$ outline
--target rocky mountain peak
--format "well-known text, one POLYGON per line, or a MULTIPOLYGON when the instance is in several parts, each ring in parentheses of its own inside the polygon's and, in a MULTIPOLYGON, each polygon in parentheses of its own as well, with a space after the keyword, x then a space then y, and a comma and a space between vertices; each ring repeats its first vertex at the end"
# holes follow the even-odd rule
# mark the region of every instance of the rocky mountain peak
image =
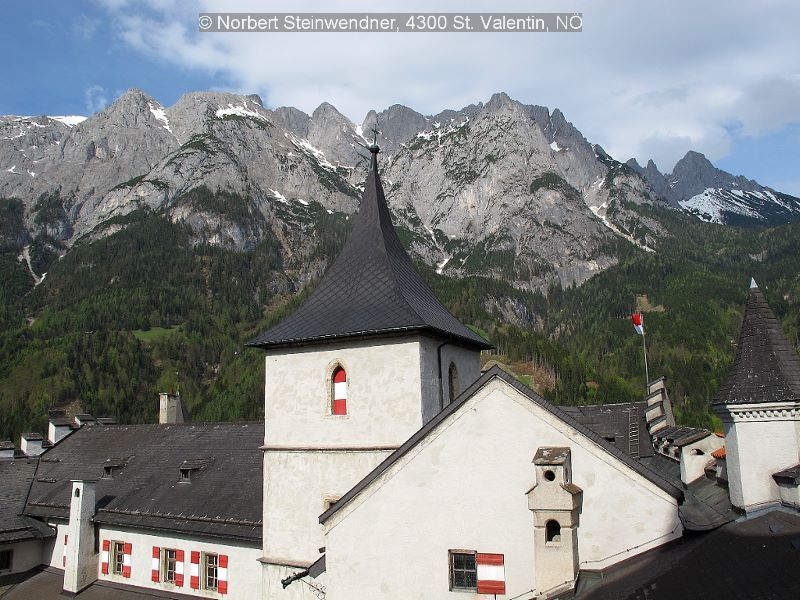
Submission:
POLYGON ((429 120, 421 114, 403 105, 395 104, 377 114, 374 109, 368 112, 362 124, 362 135, 370 141, 372 137, 371 129, 375 128, 380 132, 378 142, 384 152, 390 154, 394 152, 400 144, 405 142, 418 133, 425 130, 429 124, 429 120))
POLYGON ((294 107, 278 107, 272 112, 274 120, 285 129, 302 138, 308 138, 311 118, 309 115, 294 107))

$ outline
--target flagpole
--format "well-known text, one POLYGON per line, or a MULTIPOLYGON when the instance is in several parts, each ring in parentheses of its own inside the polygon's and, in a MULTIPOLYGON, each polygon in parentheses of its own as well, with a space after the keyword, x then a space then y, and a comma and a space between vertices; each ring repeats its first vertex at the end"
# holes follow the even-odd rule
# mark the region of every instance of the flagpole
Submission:
POLYGON ((644 361, 646 377, 645 386, 646 394, 649 393, 649 372, 647 359, 646 340, 646 332, 643 326, 643 314, 641 315, 642 323, 642 331, 643 347, 644 361))

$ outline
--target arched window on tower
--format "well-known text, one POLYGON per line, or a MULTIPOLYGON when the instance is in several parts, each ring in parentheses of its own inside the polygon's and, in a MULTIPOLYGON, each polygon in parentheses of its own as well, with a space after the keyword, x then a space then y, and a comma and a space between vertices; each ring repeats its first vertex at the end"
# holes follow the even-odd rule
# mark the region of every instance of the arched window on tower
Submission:
POLYGON ((561 528, 559 523, 555 520, 550 520, 546 522, 545 530, 547 543, 558 544, 561 542, 561 528))
POLYGON ((334 415, 347 415, 347 374, 345 370, 339 366, 332 372, 332 396, 331 413, 334 415))
POLYGON ((458 371, 456 366, 454 362, 451 362, 449 366, 448 373, 448 393, 449 399, 448 403, 452 402, 458 395, 460 393, 458 371))

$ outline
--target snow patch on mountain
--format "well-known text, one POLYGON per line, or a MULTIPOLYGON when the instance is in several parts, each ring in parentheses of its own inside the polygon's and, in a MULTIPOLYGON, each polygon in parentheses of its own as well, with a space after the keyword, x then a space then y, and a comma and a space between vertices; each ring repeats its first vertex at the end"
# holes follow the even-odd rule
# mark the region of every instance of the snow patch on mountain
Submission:
POLYGON ((217 118, 223 118, 226 116, 237 116, 254 118, 262 120, 265 120, 262 115, 255 111, 248 109, 246 105, 237 106, 231 103, 224 107, 219 107, 215 114, 217 118))
POLYGON ((157 106, 151 103, 148 108, 155 118, 163 123, 163 128, 174 135, 174 134, 170 126, 169 120, 163 107, 157 106))
POLYGON ((70 115, 66 116, 49 116, 48 118, 62 123, 67 126, 72 127, 81 123, 87 119, 87 117, 78 115, 70 115))
POLYGON ((777 200, 773 194, 766 195, 762 192, 744 192, 738 189, 728 191, 722 188, 707 188, 703 192, 692 197, 687 200, 679 201, 679 205, 688 212, 707 222, 720 223, 725 223, 725 213, 732 213, 755 219, 760 219, 760 213, 751 206, 749 200, 753 197, 763 201, 773 201, 777 200))

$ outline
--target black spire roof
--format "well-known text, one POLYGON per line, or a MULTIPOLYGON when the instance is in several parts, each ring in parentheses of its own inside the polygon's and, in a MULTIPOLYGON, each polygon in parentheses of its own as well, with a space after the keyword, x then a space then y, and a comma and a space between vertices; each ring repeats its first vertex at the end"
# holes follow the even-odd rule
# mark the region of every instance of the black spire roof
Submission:
POLYGON ((751 280, 750 294, 747 302, 734 363, 726 381, 721 387, 714 402, 714 405, 763 403, 800 400, 800 358, 784 335, 778 322, 754 280, 751 280))
POLYGON ((250 342, 252 346, 270 347, 306 344, 349 337, 401 333, 413 331, 428 331, 469 346, 483 349, 492 347, 488 342, 461 323, 442 306, 412 264, 393 227, 377 168, 378 146, 372 145, 371 163, 360 208, 345 246, 307 301, 289 317, 250 342))

